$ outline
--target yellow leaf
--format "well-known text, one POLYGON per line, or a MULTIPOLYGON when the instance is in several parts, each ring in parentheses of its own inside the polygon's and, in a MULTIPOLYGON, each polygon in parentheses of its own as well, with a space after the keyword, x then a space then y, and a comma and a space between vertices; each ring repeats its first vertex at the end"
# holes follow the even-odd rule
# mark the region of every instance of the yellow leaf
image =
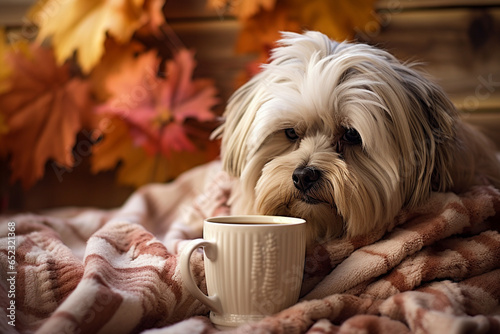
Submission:
POLYGON ((145 0, 45 0, 38 6, 34 7, 30 14, 32 19, 40 28, 38 39, 39 43, 51 36, 58 63, 62 63, 76 52, 77 59, 84 73, 88 73, 98 63, 104 52, 104 45, 107 33, 121 43, 125 43, 129 41, 135 31, 152 20, 156 23, 161 23, 157 16, 151 18, 151 8, 158 8, 156 0, 155 6, 148 0, 145 7, 145 0))
POLYGON ((174 152, 170 158, 157 154, 153 156, 149 155, 141 148, 137 148, 127 156, 119 170, 117 176, 117 182, 124 185, 130 185, 135 187, 139 187, 147 183, 166 182, 174 179, 183 172, 189 169, 208 161, 203 154, 195 154, 188 152, 174 152))
POLYGON ((164 182, 173 179, 181 173, 195 166, 215 158, 218 153, 218 148, 217 143, 206 144, 203 150, 197 153, 189 152, 172 152, 171 156, 168 158, 159 154, 152 155, 147 153, 144 149, 133 144, 127 124, 118 117, 109 116, 105 116, 101 119, 100 128, 103 134, 103 140, 94 146, 93 153, 91 157, 91 169, 93 173, 113 169, 119 166, 117 177, 117 183, 138 187, 144 184, 154 182, 164 182))
POLYGON ((93 153, 91 157, 91 172, 96 173, 102 171, 115 169, 118 165, 120 166, 117 176, 117 182, 124 185, 131 185, 137 187, 150 182, 158 182, 166 180, 166 170, 164 161, 159 155, 156 161, 154 156, 150 156, 140 147, 134 146, 129 131, 128 126, 120 118, 105 116, 100 122, 103 135, 103 140, 94 146, 93 153))
POLYGON ((149 156, 141 147, 134 146, 127 125, 120 118, 105 116, 100 121, 100 130, 103 135, 103 140, 94 146, 91 158, 91 172, 96 173, 102 171, 111 170, 120 165, 118 172, 117 179, 118 183, 138 187, 149 182, 162 181, 166 180, 166 169, 162 160, 156 161, 153 156, 149 156))

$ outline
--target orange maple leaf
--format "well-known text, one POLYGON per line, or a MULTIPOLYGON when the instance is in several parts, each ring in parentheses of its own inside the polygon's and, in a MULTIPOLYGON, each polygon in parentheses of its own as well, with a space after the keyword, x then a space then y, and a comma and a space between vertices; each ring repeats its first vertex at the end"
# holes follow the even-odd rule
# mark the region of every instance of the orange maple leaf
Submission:
MULTIPOLYGON (((5 58, 8 50, 8 46, 6 42, 6 38, 5 29, 0 28, 0 93, 4 92, 9 89, 9 85, 8 78, 11 72, 10 66, 9 66, 5 58)), ((0 135, 1 133, 1 125, 0 123, 0 135)))
POLYGON ((103 103, 112 96, 112 92, 108 91, 106 80, 111 76, 116 75, 130 66, 134 66, 137 61, 137 54, 144 51, 145 47, 141 44, 133 41, 124 45, 116 43, 115 39, 107 38, 105 44, 105 53, 101 60, 94 68, 90 74, 89 79, 91 83, 92 93, 99 102, 103 103))
POLYGON ((275 44, 281 37, 280 31, 287 31, 300 32, 301 27, 298 21, 290 17, 289 8, 282 3, 280 1, 272 11, 262 11, 251 18, 242 22, 242 29, 238 38, 236 49, 237 52, 244 53, 258 52, 261 60, 266 61, 270 50, 276 46, 275 44))
POLYGON ((84 73, 88 73, 98 62, 103 55, 106 36, 108 34, 121 43, 125 43, 129 41, 135 31, 146 25, 153 25, 157 26, 163 23, 164 19, 161 12, 157 13, 164 4, 164 0, 69 0, 65 1, 55 0, 46 0, 41 2, 32 9, 30 16, 39 27, 38 41, 42 41, 51 36, 58 64, 61 64, 76 52, 77 59, 84 73))
POLYGON ((12 170, 11 181, 20 180, 24 188, 28 188, 43 176, 46 161, 50 159, 60 166, 70 168, 73 163, 72 149, 75 143, 77 133, 81 128, 90 109, 90 103, 89 84, 79 79, 70 77, 68 64, 60 67, 56 64, 52 50, 31 45, 29 55, 13 52, 8 53, 7 60, 13 70, 10 79, 10 89, 0 95, 0 114, 3 118, 8 128, 8 132, 2 136, 2 144, 10 156, 10 165, 12 170))

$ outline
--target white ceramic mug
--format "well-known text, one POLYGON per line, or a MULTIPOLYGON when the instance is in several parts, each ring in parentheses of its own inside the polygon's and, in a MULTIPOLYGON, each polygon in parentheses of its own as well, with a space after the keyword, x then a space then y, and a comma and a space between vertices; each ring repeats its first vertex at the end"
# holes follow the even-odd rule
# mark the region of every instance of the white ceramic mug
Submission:
POLYGON ((272 315, 296 303, 299 297, 302 280, 305 256, 305 220, 291 217, 246 215, 208 218, 204 222, 203 235, 204 239, 196 239, 187 244, 180 257, 181 273, 185 285, 192 294, 211 309, 210 318, 213 323, 221 327, 230 326, 237 326, 246 322, 259 320, 267 315, 272 315), (198 247, 204 247, 204 263, 208 296, 199 289, 194 280, 190 268, 190 256, 198 247))

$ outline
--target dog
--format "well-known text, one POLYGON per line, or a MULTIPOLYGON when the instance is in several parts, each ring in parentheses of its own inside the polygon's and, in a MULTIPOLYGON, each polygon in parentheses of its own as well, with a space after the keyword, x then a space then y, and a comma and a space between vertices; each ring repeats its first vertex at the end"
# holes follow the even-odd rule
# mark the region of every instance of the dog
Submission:
POLYGON ((376 230, 387 229, 402 209, 410 209, 423 203, 434 192, 464 192, 474 185, 490 184, 500 188, 500 165, 493 146, 483 134, 461 120, 459 113, 442 89, 408 64, 404 64, 384 50, 365 44, 332 41, 322 33, 310 31, 303 34, 285 33, 272 53, 269 63, 262 66, 262 71, 235 92, 229 101, 224 114, 224 122, 214 134, 221 138, 221 159, 224 170, 239 180, 232 203, 232 211, 241 214, 283 215, 304 218, 307 222, 307 243, 333 238, 361 236, 376 230))

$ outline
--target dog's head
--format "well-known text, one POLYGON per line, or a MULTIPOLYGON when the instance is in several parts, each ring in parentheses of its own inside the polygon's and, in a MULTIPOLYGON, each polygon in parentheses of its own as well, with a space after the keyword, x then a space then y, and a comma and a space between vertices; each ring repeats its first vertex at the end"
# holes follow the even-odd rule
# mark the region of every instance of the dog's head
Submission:
POLYGON ((428 197, 432 190, 447 190, 452 186, 454 177, 451 169, 457 112, 441 89, 385 51, 364 44, 335 43, 319 32, 308 32, 304 34, 284 33, 279 47, 273 51, 270 63, 263 66, 263 70, 234 94, 227 107, 225 124, 218 130, 222 137, 222 161, 227 172, 241 179, 239 206, 240 212, 302 217, 308 221, 310 238, 346 235, 355 236, 388 226, 403 207, 417 204, 428 197))

